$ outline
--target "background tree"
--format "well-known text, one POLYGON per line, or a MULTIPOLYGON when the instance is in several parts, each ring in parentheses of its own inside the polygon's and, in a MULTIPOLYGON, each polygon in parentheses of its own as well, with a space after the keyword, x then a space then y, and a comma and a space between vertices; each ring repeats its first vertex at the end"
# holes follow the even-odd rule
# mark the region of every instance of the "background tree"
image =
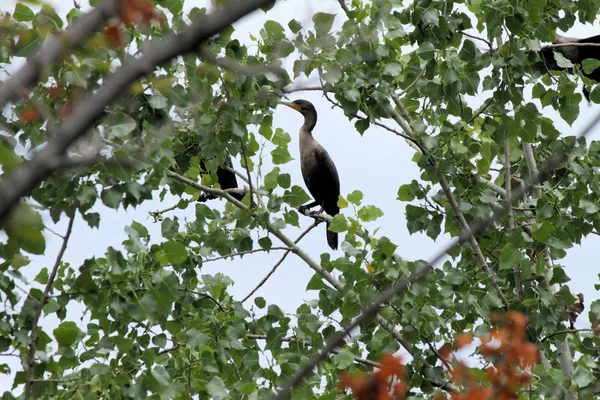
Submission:
MULTIPOLYGON (((537 346, 540 365, 532 368, 533 378, 525 389, 533 398, 590 398, 597 395, 599 337, 592 332, 600 317, 599 301, 572 294, 563 260, 568 249, 599 229, 598 143, 560 130, 560 122, 542 113, 554 109, 567 124, 575 124, 584 105, 577 83, 586 84, 592 103, 600 99, 595 83, 584 76, 600 64, 594 59, 573 67, 556 55, 557 66, 571 71, 542 76, 532 70, 542 43, 552 41, 555 31, 595 21, 600 2, 514 1, 479 2, 424 1, 407 4, 393 0, 333 2, 335 12, 313 12, 310 21, 269 19, 274 1, 246 0, 219 1, 185 8, 182 0, 105 0, 91 3, 90 11, 76 6, 63 17, 47 4, 34 9, 20 2, 2 18, 0 116, 0 220, 2 228, 0 294, 0 371, 13 377, 12 387, 3 397, 46 398, 267 398, 293 390, 295 398, 351 396, 339 384, 338 372, 372 369, 386 353, 405 354, 404 382, 412 398, 450 395, 468 387, 453 374, 442 349, 462 331, 482 339, 486 351, 496 315, 515 310, 527 315, 526 338, 537 346), (293 137, 272 122, 279 100, 306 91, 321 93, 335 111, 345 115, 361 136, 372 125, 384 130, 411 153, 421 175, 397 188, 397 207, 405 207, 407 231, 433 238, 454 238, 435 267, 431 253, 414 260, 404 258, 401 243, 378 232, 377 225, 385 221, 379 204, 366 204, 365 195, 342 177, 341 214, 335 217, 301 215, 296 208, 310 200, 301 183, 285 170, 300 167, 289 147, 293 137), (293 311, 252 294, 243 298, 231 295, 232 280, 223 273, 204 273, 209 262, 258 256, 254 253, 271 253, 275 268, 296 258, 315 272, 309 282, 285 281, 287 285, 305 286, 309 300, 293 311), (97 230, 121 221, 100 205, 117 210, 153 205, 153 219, 122 225, 128 236, 121 246, 104 248, 101 255, 72 265, 66 255, 80 218, 97 230), (318 222, 326 220, 340 236, 341 251, 320 254, 299 242, 318 222), (236 37, 232 24, 245 16, 268 19, 247 41, 236 37), (234 171, 241 189, 226 189, 218 171, 234 171), (591 329, 567 329, 586 306, 591 329), (51 266, 36 265, 36 256, 56 256, 51 266), (64 225, 65 233, 54 232, 52 224, 64 225), (29 57, 17 72, 11 67, 29 57), (186 218, 177 217, 176 210, 187 210, 186 218), (357 324, 351 336, 339 335, 357 324), (487 216, 497 211, 495 224, 487 216)), ((400 172, 372 169, 378 185, 389 187, 400 172)), ((291 16, 302 4, 277 2, 291 16)), ((476 377, 484 359, 475 356, 469 362, 476 377)))

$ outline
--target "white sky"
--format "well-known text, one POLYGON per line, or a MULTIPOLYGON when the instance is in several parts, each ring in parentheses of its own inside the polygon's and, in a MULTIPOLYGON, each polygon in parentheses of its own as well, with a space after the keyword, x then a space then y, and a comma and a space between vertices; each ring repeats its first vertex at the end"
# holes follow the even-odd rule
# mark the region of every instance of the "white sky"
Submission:
MULTIPOLYGON (((320 115, 313 135, 327 150, 336 164, 340 176, 342 196, 359 189, 364 195, 363 204, 373 204, 385 211, 384 217, 368 226, 371 232, 378 227, 377 237, 385 235, 398 245, 397 253, 407 259, 432 259, 447 243, 449 238, 442 236, 435 242, 422 234, 408 235, 404 213, 405 204, 395 200, 398 186, 419 178, 420 172, 417 166, 410 161, 414 152, 402 139, 380 128, 371 128, 361 137, 339 108, 334 110, 319 92, 299 92, 288 96, 291 100, 302 98, 312 101, 320 115)), ((109 246, 120 248, 121 242, 127 238, 123 228, 134 220, 146 225, 154 242, 161 242, 160 223, 153 223, 148 211, 167 208, 175 204, 177 200, 167 198, 162 204, 158 199, 146 202, 135 210, 114 210, 106 208, 99 201, 94 211, 102 213, 100 229, 90 229, 84 221, 78 218, 64 259, 77 268, 86 258, 101 257, 109 246)), ((302 261, 291 253, 278 270, 256 295, 265 297, 268 304, 278 304, 285 312, 294 313, 298 306, 317 297, 317 291, 305 292, 305 287, 314 272, 302 261)), ((267 19, 278 21, 285 27, 290 19, 295 18, 308 28, 313 12, 322 11, 337 14, 336 25, 346 19, 336 0, 281 1, 266 15, 260 11, 236 24, 236 37, 242 41, 249 43, 248 32, 257 33, 267 19)), ((240 300, 255 286, 283 254, 279 251, 271 254, 261 253, 234 260, 209 263, 202 267, 202 274, 221 272, 235 280, 235 285, 229 291, 240 300)), ((595 264, 597 248, 600 244, 600 237, 590 235, 582 244, 569 249, 567 257, 560 261, 573 281, 568 283, 573 293, 584 292, 586 307, 599 297, 593 286, 598 283, 599 266, 595 264)), ((293 184, 304 186, 300 172, 297 135, 303 117, 289 108, 280 107, 274 114, 274 128, 280 127, 291 135, 290 152, 295 160, 280 167, 282 171, 291 174, 293 184)), ((42 267, 51 268, 62 241, 54 235, 47 233, 47 256, 36 257, 32 263, 20 271, 32 280, 42 267)), ((578 121, 569 128, 552 109, 547 108, 542 111, 554 121, 558 130, 566 134, 578 134, 582 128, 600 109, 598 105, 587 106, 584 101, 578 121)), ((318 261, 321 253, 329 251, 325 238, 325 227, 321 225, 304 238, 299 245, 312 257, 318 261)), ((566 34, 575 37, 590 36, 598 32, 598 27, 579 25, 566 34)), ((312 222, 311 218, 301 218, 301 229, 289 228, 284 232, 294 240, 312 222)), ((83 308, 71 304, 68 318, 80 324, 83 308)), ((62 15, 72 7, 72 1, 51 1, 62 15)), ((190 205, 189 210, 172 212, 165 215, 194 218, 194 206, 190 205)), ((50 334, 58 323, 57 318, 46 318, 41 325, 50 334)), ((14 358, 0 358, 0 363, 8 362, 13 372, 21 369, 14 358)), ((0 378, 0 393, 11 388, 12 374, 10 379, 0 378)), ((587 309, 577 322, 578 327, 589 327, 587 309)), ((208 3, 208 1, 187 1, 186 9, 208 3)), ((66 226, 66 220, 52 228, 63 235, 66 226)), ((0 5, 0 9, 13 11, 13 1, 0 5)), ((590 138, 599 139, 600 128, 596 128, 590 138)), ((332 258, 341 257, 343 252, 332 252, 332 258)), ((286 66, 290 72, 293 59, 289 59, 286 66)), ((353 212, 351 208, 342 211, 347 215, 353 212)), ((274 246, 279 246, 277 239, 273 238, 274 246)), ((211 206, 220 203, 213 199, 211 206)), ((397 128, 391 120, 388 125, 397 128)), ((469 33, 478 34, 474 29, 469 33)))

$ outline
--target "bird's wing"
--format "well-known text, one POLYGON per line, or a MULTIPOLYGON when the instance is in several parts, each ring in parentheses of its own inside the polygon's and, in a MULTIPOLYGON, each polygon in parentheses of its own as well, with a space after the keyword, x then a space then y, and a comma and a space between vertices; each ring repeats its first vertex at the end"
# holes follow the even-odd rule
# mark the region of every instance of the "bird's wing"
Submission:
POLYGON ((337 204, 338 197, 340 193, 340 187, 339 176, 335 164, 325 149, 320 145, 317 155, 321 177, 320 181, 322 186, 321 189, 324 194, 325 204, 325 210, 328 214, 333 215, 337 214, 339 211, 337 204))

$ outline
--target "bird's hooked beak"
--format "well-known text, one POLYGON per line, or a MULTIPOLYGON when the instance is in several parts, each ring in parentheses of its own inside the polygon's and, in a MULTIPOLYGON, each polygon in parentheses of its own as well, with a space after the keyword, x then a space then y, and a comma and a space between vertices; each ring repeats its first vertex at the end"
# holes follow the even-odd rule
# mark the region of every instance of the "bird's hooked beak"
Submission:
POLYGON ((292 102, 283 102, 283 101, 279 104, 285 105, 297 111, 299 111, 301 107, 298 105, 292 102))

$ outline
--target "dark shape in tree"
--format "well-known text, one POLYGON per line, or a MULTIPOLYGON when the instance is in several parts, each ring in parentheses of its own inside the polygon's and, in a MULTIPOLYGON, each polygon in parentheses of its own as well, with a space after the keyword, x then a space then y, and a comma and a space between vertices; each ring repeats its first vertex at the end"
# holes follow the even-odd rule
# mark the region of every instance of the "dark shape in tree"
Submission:
MULTIPOLYGON (((295 100, 295 101, 281 103, 301 113, 304 117, 304 123, 300 129, 300 146, 301 168, 304 181, 309 191, 315 200, 309 204, 298 207, 303 214, 305 210, 318 205, 330 216, 334 216, 339 213, 338 198, 340 194, 340 186, 338 173, 334 163, 325 149, 313 138, 312 133, 317 121, 317 113, 312 103, 306 100, 295 100)), ((338 233, 327 230, 327 243, 334 251, 338 246, 338 233)))
MULTIPOLYGON (((137 125, 135 129, 132 133, 132 137, 141 137, 143 131, 150 128, 155 129, 159 129, 165 125, 170 119, 168 112, 162 109, 156 109, 151 106, 150 101, 150 96, 144 93, 140 93, 131 97, 127 102, 128 113, 137 121, 137 125)), ((224 167, 232 167, 231 155, 228 155, 223 165, 218 167, 216 173, 218 181, 222 189, 238 189, 237 179, 234 173, 224 167)), ((209 196, 204 194, 197 200, 202 202, 217 198, 216 196, 209 196)), ((230 193, 231 196, 240 201, 243 199, 244 195, 237 193, 230 193)), ((200 159, 200 170, 206 171, 205 159, 200 159)), ((200 153, 200 146, 194 146, 194 149, 200 153)))
MULTIPOLYGON (((600 47, 591 45, 587 46, 576 45, 578 46, 543 47, 539 53, 542 61, 538 62, 533 65, 533 70, 537 72, 546 73, 553 70, 559 70, 557 71, 567 70, 568 73, 573 73, 573 68, 568 68, 560 67, 557 62, 554 55, 555 52, 560 52, 563 56, 574 64, 581 64, 584 59, 593 59, 600 60, 600 47)), ((555 44, 568 44, 573 43, 582 44, 586 43, 593 44, 600 44, 600 35, 590 37, 581 39, 561 36, 556 33, 554 41, 555 44)), ((583 72, 583 76, 600 83, 600 68, 596 68, 592 72, 588 73, 583 72)), ((589 102, 590 99, 590 93, 584 85, 583 91, 584 95, 589 102)))

